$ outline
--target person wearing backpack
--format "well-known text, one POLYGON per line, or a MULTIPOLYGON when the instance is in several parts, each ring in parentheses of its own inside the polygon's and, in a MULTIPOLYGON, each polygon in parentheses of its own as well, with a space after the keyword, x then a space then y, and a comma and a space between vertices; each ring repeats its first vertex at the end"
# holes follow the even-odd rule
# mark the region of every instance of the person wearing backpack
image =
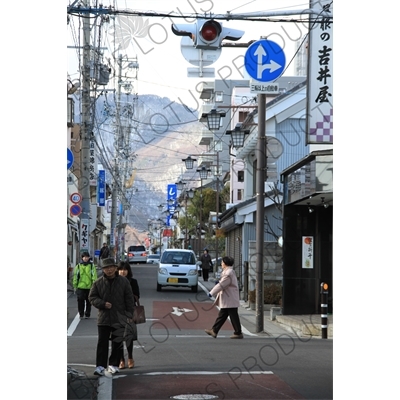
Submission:
POLYGON ((73 287, 75 292, 77 296, 78 307, 78 311, 81 319, 86 318, 90 318, 91 310, 91 304, 88 297, 91 288, 93 284, 97 279, 97 272, 95 267, 91 261, 90 263, 90 254, 87 252, 83 252, 81 256, 82 260, 81 263, 77 264, 73 272, 73 287))

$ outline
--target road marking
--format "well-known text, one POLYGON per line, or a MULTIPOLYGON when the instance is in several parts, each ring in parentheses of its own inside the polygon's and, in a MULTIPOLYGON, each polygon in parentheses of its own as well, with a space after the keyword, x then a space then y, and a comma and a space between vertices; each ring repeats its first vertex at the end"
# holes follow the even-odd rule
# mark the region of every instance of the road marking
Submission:
POLYGON ((180 316, 187 312, 191 312, 194 311, 190 309, 175 307, 171 307, 173 308, 173 312, 170 313, 178 316, 180 316))
POLYGON ((67 332, 67 336, 72 336, 72 335, 74 332, 79 323, 80 319, 79 314, 79 312, 75 317, 68 329, 67 332))
POLYGON ((173 371, 169 372, 155 372, 143 373, 133 374, 136 375, 146 375, 150 376, 165 375, 214 375, 227 374, 232 375, 236 374, 245 375, 256 375, 261 374, 259 375, 270 374, 275 374, 271 371, 236 371, 238 372, 232 371, 173 371))
POLYGON ((111 377, 101 376, 99 379, 98 391, 97 396, 97 400, 108 400, 112 399, 112 379, 109 378, 111 377))

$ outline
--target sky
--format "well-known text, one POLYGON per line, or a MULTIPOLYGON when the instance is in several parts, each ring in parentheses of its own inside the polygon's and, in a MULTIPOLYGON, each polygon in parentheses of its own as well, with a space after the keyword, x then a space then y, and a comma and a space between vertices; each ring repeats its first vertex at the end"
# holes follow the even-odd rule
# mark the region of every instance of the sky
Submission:
MULTIPOLYGON (((188 69, 195 67, 186 60, 188 53, 182 54, 182 37, 176 36, 171 29, 172 22, 178 24, 194 24, 194 19, 150 17, 134 17, 118 16, 103 27, 101 46, 106 48, 104 56, 113 62, 112 53, 130 58, 137 58, 139 66, 134 90, 139 94, 156 94, 184 104, 195 109, 199 107, 199 82, 206 80, 213 80, 214 78, 187 77, 188 69)), ((234 0, 228 2, 204 0, 150 1, 142 2, 125 0, 116 2, 117 10, 151 11, 182 15, 203 14, 224 14, 229 10, 232 14, 254 12, 301 10, 308 8, 308 3, 293 0, 267 1, 258 0, 246 2, 234 0), (144 3, 148 8, 143 8, 144 3)), ((266 36, 277 43, 284 49, 287 62, 285 75, 293 75, 293 63, 290 63, 295 51, 295 41, 301 38, 306 31, 302 23, 234 21, 220 21, 223 26, 245 31, 238 43, 246 43, 252 40, 259 40, 261 36, 266 36)), ((244 79, 246 72, 243 67, 243 59, 247 48, 223 48, 214 64, 208 67, 215 68, 215 79, 244 79)), ((72 80, 79 77, 79 67, 76 49, 67 49, 68 64, 67 70, 72 80)), ((68 46, 77 46, 80 28, 78 22, 78 18, 74 17, 67 28, 68 46)), ((104 7, 109 2, 103 1, 104 7)), ((111 81, 109 87, 114 84, 111 81)))

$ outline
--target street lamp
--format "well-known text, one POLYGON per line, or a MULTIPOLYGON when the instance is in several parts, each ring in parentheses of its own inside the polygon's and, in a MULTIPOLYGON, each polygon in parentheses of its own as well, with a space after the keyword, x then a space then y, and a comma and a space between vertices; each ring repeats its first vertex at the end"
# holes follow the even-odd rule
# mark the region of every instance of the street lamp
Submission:
POLYGON ((194 162, 197 161, 197 160, 193 158, 189 155, 186 159, 182 159, 183 162, 185 162, 186 168, 187 169, 193 169, 194 162))
POLYGON ((207 118, 207 121, 208 129, 212 131, 218 131, 221 125, 221 119, 226 116, 226 112, 217 111, 216 109, 212 109, 209 113, 204 113, 202 114, 202 118, 207 118))
MULTIPOLYGON (((197 169, 196 171, 199 173, 200 177, 201 180, 207 179, 209 172, 211 172, 211 169, 206 167, 203 164, 203 166, 197 169)), ((201 186, 202 186, 202 182, 201 181, 201 186)))
POLYGON ((177 190, 182 191, 180 190, 184 190, 183 189, 186 184, 186 183, 181 180, 180 181, 175 183, 177 186, 177 190))
POLYGON ((250 130, 243 130, 242 127, 242 123, 237 123, 234 130, 227 130, 226 133, 227 135, 231 135, 231 143, 234 148, 238 148, 243 147, 245 139, 245 136, 250 133, 250 130))
MULTIPOLYGON (((217 141, 219 142, 215 142, 215 150, 217 155, 217 159, 216 188, 216 219, 215 242, 215 249, 216 263, 218 266, 218 243, 219 245, 217 230, 218 230, 219 210, 219 152, 222 150, 221 145, 221 141, 217 141)), ((212 109, 210 112, 202 115, 203 119, 205 116, 207 119, 208 129, 211 131, 216 131, 220 129, 221 123, 222 118, 226 116, 226 112, 219 112, 218 113, 216 109, 212 109)))

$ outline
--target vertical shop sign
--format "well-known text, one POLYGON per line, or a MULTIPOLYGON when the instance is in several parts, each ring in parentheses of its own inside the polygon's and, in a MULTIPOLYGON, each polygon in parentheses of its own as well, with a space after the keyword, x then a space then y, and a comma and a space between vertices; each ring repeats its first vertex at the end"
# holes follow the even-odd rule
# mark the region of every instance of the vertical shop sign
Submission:
POLYGON ((90 139, 89 159, 89 178, 90 186, 95 186, 97 185, 97 181, 96 174, 97 176, 96 166, 95 147, 94 141, 90 139))
POLYGON ((97 193, 98 206, 102 207, 105 206, 105 170, 99 170, 98 174, 97 193))
POLYGON ((302 268, 308 269, 312 269, 313 267, 313 250, 314 240, 312 236, 303 236, 302 239, 302 268))
POLYGON ((332 18, 319 16, 315 22, 310 21, 310 27, 308 49, 308 76, 307 93, 306 144, 333 144, 333 2, 329 0, 320 0, 316 1, 312 0, 310 6, 312 8, 319 8, 322 6, 323 11, 332 15, 332 18))
POLYGON ((81 251, 86 250, 84 251, 89 251, 89 220, 87 219, 81 219, 80 224, 80 247, 81 251))

